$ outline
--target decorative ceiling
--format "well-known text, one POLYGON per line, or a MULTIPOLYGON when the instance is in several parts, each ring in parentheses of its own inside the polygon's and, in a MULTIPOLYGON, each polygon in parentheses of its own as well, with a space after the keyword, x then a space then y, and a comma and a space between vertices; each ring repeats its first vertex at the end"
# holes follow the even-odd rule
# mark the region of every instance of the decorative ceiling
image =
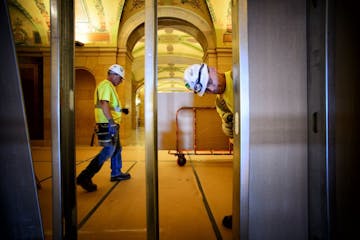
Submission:
MULTIPOLYGON (((184 68, 190 64, 202 62, 207 46, 199 36, 203 34, 205 39, 208 34, 191 31, 188 27, 178 27, 178 22, 171 22, 180 14, 184 12, 199 16, 204 25, 210 26, 214 36, 215 47, 221 47, 229 43, 223 42, 224 34, 231 32, 231 0, 158 0, 158 9, 162 9, 162 14, 165 22, 160 25, 158 32, 158 63, 159 91, 185 91, 182 81, 184 68)), ((75 40, 84 43, 84 47, 110 47, 115 48, 122 44, 123 31, 137 21, 144 22, 144 8, 145 0, 75 0, 75 40), (143 20, 138 20, 139 16, 143 20)), ((8 4, 14 37, 16 45, 32 47, 36 46, 45 47, 50 47, 50 0, 8 0, 8 4)), ((143 34, 126 45, 134 58, 132 75, 135 82, 141 87, 141 83, 144 79, 144 38, 143 34)), ((133 31, 139 26, 133 26, 133 31)))

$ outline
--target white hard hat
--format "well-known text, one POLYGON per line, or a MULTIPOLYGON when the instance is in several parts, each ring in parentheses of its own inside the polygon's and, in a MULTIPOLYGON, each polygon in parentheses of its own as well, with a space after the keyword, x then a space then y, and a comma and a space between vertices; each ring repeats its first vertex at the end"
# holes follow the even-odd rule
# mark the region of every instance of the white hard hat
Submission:
POLYGON ((117 74, 123 78, 124 78, 125 74, 125 72, 122 66, 121 66, 117 64, 114 64, 110 66, 109 69, 111 71, 117 74))
POLYGON ((204 63, 200 64, 194 64, 188 67, 184 72, 184 76, 185 86, 190 90, 194 91, 194 93, 197 93, 200 97, 204 94, 207 87, 208 82, 209 78, 208 66, 204 63))

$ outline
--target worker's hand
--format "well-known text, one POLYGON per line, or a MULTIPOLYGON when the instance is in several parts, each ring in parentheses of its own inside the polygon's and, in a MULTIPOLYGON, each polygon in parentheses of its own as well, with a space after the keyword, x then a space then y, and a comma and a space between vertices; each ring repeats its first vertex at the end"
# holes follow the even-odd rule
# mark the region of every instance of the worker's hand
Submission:
POLYGON ((111 120, 110 118, 108 126, 109 133, 112 137, 116 135, 118 130, 118 126, 117 125, 112 118, 111 120))
POLYGON ((121 112, 127 115, 129 113, 129 109, 127 108, 123 108, 122 107, 121 112))

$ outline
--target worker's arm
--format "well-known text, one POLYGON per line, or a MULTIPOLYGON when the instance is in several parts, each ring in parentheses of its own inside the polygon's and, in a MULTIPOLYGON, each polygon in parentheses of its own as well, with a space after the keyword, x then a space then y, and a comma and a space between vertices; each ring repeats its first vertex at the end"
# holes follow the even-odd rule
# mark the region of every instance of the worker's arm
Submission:
POLYGON ((117 134, 118 128, 113 119, 110 111, 110 107, 108 101, 102 100, 100 100, 100 104, 105 116, 109 121, 108 127, 109 131, 109 133, 111 136, 115 136, 117 134))
POLYGON ((100 100, 100 104, 102 109, 105 116, 108 120, 112 119, 112 116, 110 110, 109 102, 104 100, 100 100))
POLYGON ((216 109, 219 115, 222 120, 222 129, 225 135, 231 138, 233 138, 233 114, 229 109, 226 104, 223 98, 217 97, 216 100, 216 109))

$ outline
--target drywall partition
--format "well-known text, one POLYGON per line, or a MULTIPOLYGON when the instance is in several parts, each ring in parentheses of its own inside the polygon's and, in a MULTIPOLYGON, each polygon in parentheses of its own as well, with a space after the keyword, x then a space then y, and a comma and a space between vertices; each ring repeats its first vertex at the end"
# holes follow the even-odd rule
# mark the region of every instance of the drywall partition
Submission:
POLYGON ((249 239, 286 240, 308 239, 307 222, 307 91, 306 26, 306 1, 290 0, 257 0, 248 2, 248 30, 249 52, 250 135, 249 190, 249 239))
POLYGON ((1 22, 0 35, 2 39, 0 59, 0 82, 2 87, 2 91, 0 103, 0 122, 2 127, 0 141, 0 158, 1 162, 0 183, 0 192, 1 196, 0 205, 1 210, 0 229, 0 235, 2 239, 44 239, 43 231, 34 173, 30 148, 28 130, 27 126, 19 70, 15 52, 15 47, 11 30, 11 26, 7 6, 7 1, 3 0, 0 5, 0 20, 1 22))

